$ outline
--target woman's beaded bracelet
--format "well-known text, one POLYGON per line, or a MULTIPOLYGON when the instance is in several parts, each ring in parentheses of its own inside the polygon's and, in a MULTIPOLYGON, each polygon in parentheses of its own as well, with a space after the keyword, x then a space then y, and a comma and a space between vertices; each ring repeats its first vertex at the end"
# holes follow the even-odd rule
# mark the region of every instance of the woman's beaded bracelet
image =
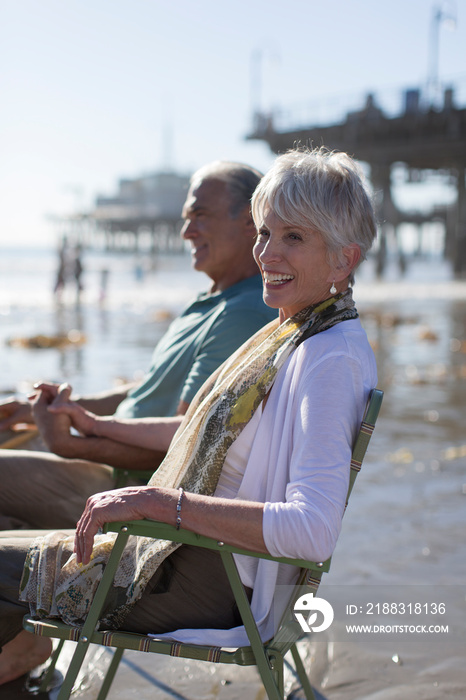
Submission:
POLYGON ((179 489, 179 495, 176 507, 176 523, 175 521, 176 530, 179 530, 181 525, 181 512, 182 502, 184 494, 184 490, 181 486, 179 489))

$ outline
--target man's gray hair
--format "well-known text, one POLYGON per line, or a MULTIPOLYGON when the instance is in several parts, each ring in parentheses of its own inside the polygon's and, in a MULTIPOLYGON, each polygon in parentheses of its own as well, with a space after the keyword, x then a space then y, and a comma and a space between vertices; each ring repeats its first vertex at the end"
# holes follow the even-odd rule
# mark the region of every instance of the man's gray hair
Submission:
POLYGON ((227 161, 215 161, 202 167, 193 174, 190 181, 191 185, 197 186, 201 181, 212 180, 221 181, 226 184, 231 199, 230 214, 232 218, 236 218, 243 210, 246 206, 250 206, 252 196, 262 177, 262 173, 252 167, 245 164, 227 161))
MULTIPOLYGON (((364 260, 376 236, 376 220, 371 200, 364 183, 364 177, 360 168, 352 158, 343 152, 331 152, 323 147, 312 150, 292 150, 278 157, 257 188, 252 199, 252 212, 256 228, 260 229, 268 212, 272 211, 285 225, 315 230, 321 234, 327 247, 330 262, 343 262, 343 247, 357 243, 361 252, 360 261, 364 260)), ((350 283, 354 283, 354 275, 350 274, 350 283)))

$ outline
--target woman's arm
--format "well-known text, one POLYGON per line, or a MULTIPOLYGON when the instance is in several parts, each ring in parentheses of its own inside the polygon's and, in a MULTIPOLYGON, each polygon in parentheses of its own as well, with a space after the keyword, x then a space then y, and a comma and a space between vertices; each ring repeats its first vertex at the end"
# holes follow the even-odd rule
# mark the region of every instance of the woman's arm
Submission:
MULTIPOLYGON (((299 380, 282 422, 290 427, 287 433, 277 433, 278 425, 272 425, 269 451, 272 462, 280 447, 280 442, 291 440, 288 478, 285 499, 272 499, 264 505, 263 533, 267 548, 273 556, 285 556, 323 562, 332 554, 341 528, 349 480, 352 446, 358 430, 371 384, 367 371, 345 351, 334 350, 334 354, 322 352, 321 358, 316 357, 326 334, 322 334, 307 341, 296 351, 295 362, 300 368, 299 380)), ((272 394, 265 411, 277 409, 272 394)), ((285 384, 284 389, 292 389, 285 384)))
POLYGON ((77 525, 75 540, 75 550, 78 563, 89 563, 91 554, 94 538, 100 528, 107 522, 143 519, 147 518, 175 525, 178 514, 183 528, 251 551, 268 552, 262 535, 263 504, 244 501, 229 500, 185 492, 182 498, 180 513, 176 512, 180 494, 179 490, 146 486, 147 487, 130 487, 97 494, 89 498, 82 516, 77 525))

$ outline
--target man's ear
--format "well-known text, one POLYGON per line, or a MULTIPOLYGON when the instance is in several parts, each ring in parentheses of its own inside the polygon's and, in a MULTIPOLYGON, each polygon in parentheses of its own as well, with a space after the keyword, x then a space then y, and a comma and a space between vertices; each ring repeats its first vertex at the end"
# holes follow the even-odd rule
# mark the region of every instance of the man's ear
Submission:
POLYGON ((360 260, 361 254, 359 245, 355 244, 351 244, 343 248, 343 262, 337 265, 335 271, 335 280, 340 281, 349 276, 360 260))
POLYGON ((255 238, 257 231, 253 220, 251 211, 249 206, 244 208, 244 209, 239 216, 240 216, 242 220, 244 233, 249 237, 255 238))

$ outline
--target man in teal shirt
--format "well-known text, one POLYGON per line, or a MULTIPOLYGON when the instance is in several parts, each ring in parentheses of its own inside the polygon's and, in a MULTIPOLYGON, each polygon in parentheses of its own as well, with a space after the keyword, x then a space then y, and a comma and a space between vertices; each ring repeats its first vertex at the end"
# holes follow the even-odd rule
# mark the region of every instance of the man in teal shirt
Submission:
MULTIPOLYGON (((262 175, 247 165, 225 162, 216 162, 202 168, 193 175, 183 211, 182 237, 190 243, 193 268, 204 273, 212 280, 210 290, 198 296, 171 325, 155 349, 150 370, 139 386, 127 386, 91 397, 82 397, 78 400, 84 407, 101 415, 116 415, 120 418, 183 415, 193 397, 208 376, 235 350, 257 330, 276 316, 276 311, 268 308, 262 301, 262 283, 252 253, 255 230, 250 211, 250 198, 262 175)), ((88 495, 114 487, 112 467, 128 469, 155 469, 163 454, 97 437, 80 437, 55 429, 64 417, 48 413, 45 401, 39 401, 34 410, 34 419, 50 452, 4 450, 0 455, 0 529, 24 527, 51 529, 73 527, 80 516, 88 495)), ((31 421, 29 402, 14 400, 0 405, 0 430, 19 422, 31 421)))
POLYGON ((171 325, 155 349, 151 367, 143 382, 132 390, 117 408, 115 415, 121 418, 136 418, 148 416, 171 416, 181 412, 180 404, 188 406, 202 384, 233 351, 240 344, 275 316, 275 312, 265 307, 262 298, 262 283, 259 275, 254 275, 222 291, 201 293, 171 325))

